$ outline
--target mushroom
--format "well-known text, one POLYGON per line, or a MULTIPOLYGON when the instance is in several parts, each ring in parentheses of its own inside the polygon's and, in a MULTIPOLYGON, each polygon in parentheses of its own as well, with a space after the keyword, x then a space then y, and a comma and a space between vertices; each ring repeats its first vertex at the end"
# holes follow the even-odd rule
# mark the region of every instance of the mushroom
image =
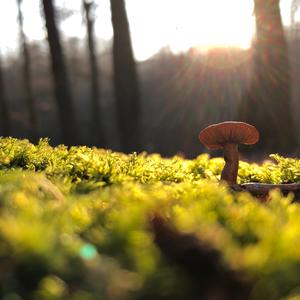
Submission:
POLYGON ((225 164, 224 168, 221 174, 221 179, 227 182, 231 186, 236 184, 237 175, 238 173, 239 159, 238 144, 246 144, 244 145, 255 144, 259 139, 259 133, 257 129, 253 126, 247 123, 231 121, 227 121, 222 123, 214 124, 207 127, 200 132, 199 137, 200 141, 209 149, 223 149, 225 164))

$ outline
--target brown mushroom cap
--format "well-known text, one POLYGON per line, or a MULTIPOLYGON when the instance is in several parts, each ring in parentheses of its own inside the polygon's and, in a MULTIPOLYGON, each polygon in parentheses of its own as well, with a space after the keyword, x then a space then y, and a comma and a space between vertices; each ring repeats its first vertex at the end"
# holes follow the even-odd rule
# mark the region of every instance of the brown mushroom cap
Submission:
POLYGON ((199 138, 202 143, 209 149, 216 149, 223 148, 223 145, 227 143, 245 144, 247 145, 251 144, 255 144, 259 139, 259 133, 257 129, 253 126, 249 124, 242 122, 229 121, 225 122, 211 125, 202 130, 199 134, 199 138))

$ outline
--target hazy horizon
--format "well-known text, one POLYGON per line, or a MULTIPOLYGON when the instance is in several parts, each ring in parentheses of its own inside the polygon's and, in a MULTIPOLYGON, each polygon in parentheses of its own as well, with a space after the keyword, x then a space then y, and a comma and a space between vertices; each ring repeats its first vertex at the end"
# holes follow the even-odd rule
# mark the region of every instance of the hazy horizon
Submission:
MULTIPOLYGON (((146 1, 126 0, 129 21, 131 29, 132 41, 136 60, 146 60, 164 47, 170 47, 171 51, 175 53, 185 51, 192 47, 200 47, 205 48, 229 46, 248 48, 255 29, 253 10, 253 1, 229 0, 225 2, 220 0, 201 1, 189 0, 161 0, 146 1)), ((2 33, 2 45, 0 49, 3 52, 14 52, 18 45, 17 9, 15 1, 8 1, 0 3, 0 20, 1 28, 10 28, 2 33)), ((32 0, 23 2, 22 9, 24 16, 24 28, 29 40, 41 40, 46 37, 43 21, 40 15, 39 0, 32 0)), ((56 6, 75 10, 73 15, 61 23, 60 27, 65 36, 83 38, 85 37, 85 28, 82 21, 81 8, 81 0, 56 0, 56 6)), ((110 9, 109 0, 99 2, 96 14, 96 34, 99 39, 110 40, 112 36, 112 30, 110 18, 110 9)), ((289 26, 290 20, 290 0, 283 0, 281 4, 282 16, 284 24, 289 26)), ((295 17, 299 19, 299 14, 295 17)))

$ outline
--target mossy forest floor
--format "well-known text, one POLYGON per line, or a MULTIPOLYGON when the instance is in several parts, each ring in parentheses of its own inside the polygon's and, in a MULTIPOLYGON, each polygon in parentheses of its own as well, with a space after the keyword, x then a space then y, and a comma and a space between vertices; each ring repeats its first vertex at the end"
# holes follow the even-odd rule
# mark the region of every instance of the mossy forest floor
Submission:
MULTIPOLYGON (((202 154, 192 161, 180 157, 162 158, 157 154, 135 153, 128 155, 100 149, 84 147, 51 147, 46 139, 34 145, 25 140, 2 138, 0 142, 0 298, 6 300, 32 299, 37 300, 87 300, 106 299, 110 300, 155 299, 191 299, 189 279, 184 272, 170 262, 162 253, 154 241, 154 235, 150 222, 153 213, 159 213, 169 226, 179 233, 193 236, 219 253, 225 267, 240 274, 252 284, 249 299, 300 299, 300 205, 293 201, 293 195, 284 197, 277 191, 271 192, 269 201, 262 203, 247 193, 236 193, 218 181, 224 163, 222 158, 211 158, 206 154, 202 154)), ((238 182, 254 182, 283 183, 300 182, 300 160, 271 155, 270 160, 260 165, 240 162, 238 182)))

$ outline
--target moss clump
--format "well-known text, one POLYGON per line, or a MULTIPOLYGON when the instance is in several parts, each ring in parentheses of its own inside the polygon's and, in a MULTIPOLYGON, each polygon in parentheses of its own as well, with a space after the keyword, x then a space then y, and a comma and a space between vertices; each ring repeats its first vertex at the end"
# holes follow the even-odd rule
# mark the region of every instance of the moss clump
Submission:
MULTIPOLYGON (((0 298, 5 299, 73 300, 112 299, 189 299, 189 285, 187 277, 166 262, 153 240, 154 236, 149 224, 151 214, 158 211, 179 232, 192 234, 218 251, 227 267, 242 272, 252 283, 251 298, 256 299, 296 299, 300 286, 300 205, 292 202, 292 195, 284 197, 277 191, 271 192, 270 201, 264 204, 246 193, 234 193, 218 183, 223 162, 220 158, 210 159, 207 154, 202 154, 192 161, 179 157, 163 158, 156 154, 149 155, 145 153, 127 155, 106 150, 86 147, 51 147, 45 139, 35 146, 24 140, 3 137, 0 141, 0 298)), ((239 172, 238 182, 300 182, 300 161, 276 155, 260 166, 241 162, 239 172)))

